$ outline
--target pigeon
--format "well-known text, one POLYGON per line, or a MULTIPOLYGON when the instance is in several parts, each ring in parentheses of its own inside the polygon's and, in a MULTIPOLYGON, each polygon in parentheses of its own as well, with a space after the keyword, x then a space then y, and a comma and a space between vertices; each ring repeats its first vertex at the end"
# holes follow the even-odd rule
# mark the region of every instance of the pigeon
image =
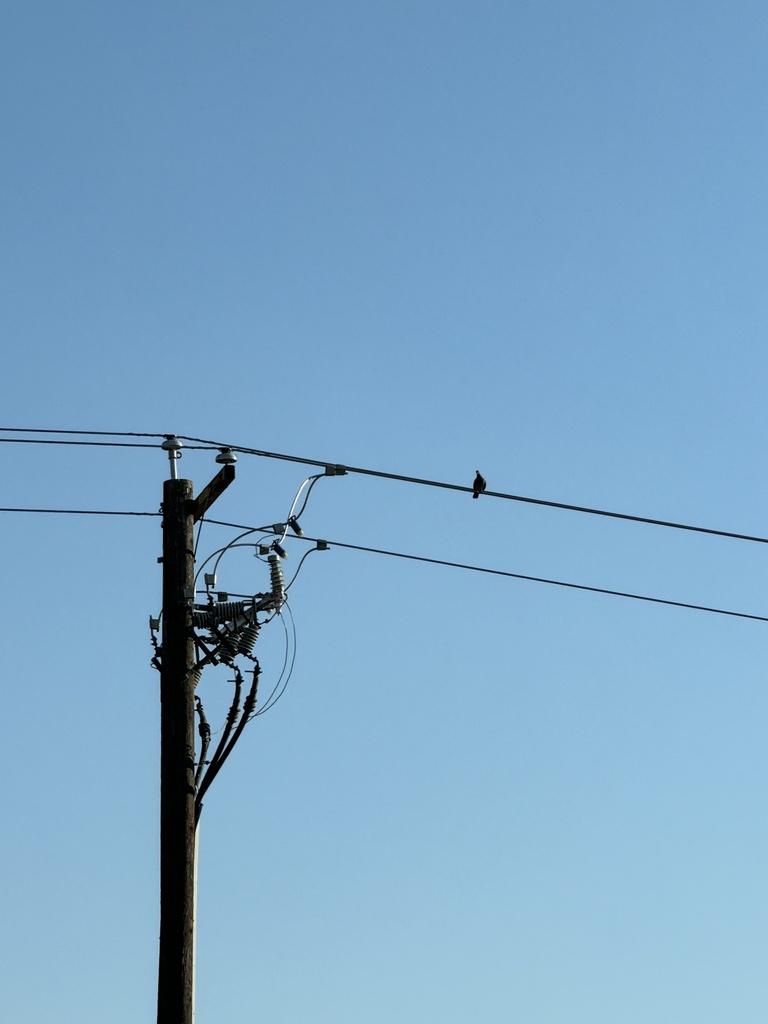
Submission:
POLYGON ((476 472, 476 476, 473 483, 473 498, 477 499, 480 493, 484 492, 486 488, 486 481, 480 473, 478 469, 476 472))

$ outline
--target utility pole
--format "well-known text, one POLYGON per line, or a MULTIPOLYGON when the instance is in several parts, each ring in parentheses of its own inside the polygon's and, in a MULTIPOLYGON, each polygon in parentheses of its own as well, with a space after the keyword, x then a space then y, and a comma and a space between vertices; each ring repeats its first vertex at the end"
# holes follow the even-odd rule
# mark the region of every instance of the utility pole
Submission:
POLYGON ((161 675, 161 727, 160 874, 161 910, 158 988, 158 1024, 192 1024, 194 976, 195 797, 194 678, 194 645, 192 631, 194 572, 192 497, 192 481, 171 479, 165 481, 163 495, 163 617, 161 675))
POLYGON ((160 879, 161 900, 158 987, 158 1024, 192 1024, 194 1006, 195 886, 195 689, 200 673, 195 668, 195 647, 193 629, 194 587, 194 524, 234 477, 234 457, 216 457, 225 466, 194 501, 192 481, 177 478, 175 461, 180 455, 181 442, 170 436, 163 445, 171 461, 171 478, 163 484, 163 590, 160 671, 161 720, 160 879))

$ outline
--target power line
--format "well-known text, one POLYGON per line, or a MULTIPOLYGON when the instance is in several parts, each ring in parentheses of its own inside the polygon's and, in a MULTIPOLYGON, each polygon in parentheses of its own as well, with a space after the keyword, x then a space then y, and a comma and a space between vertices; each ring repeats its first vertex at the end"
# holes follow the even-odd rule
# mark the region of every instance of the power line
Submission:
MULTIPOLYGON (((330 546, 419 562, 543 584, 674 607, 757 621, 768 622, 768 617, 725 609, 666 599, 523 574, 470 564, 438 559, 395 551, 337 541, 325 541, 330 546)), ((162 517, 161 512, 103 510, 0 507, 0 513, 18 513, 64 515, 120 516, 127 517, 162 517)), ((208 524, 265 533, 268 528, 253 528, 229 522, 207 519, 208 524)), ((318 543, 316 538, 304 537, 305 541, 318 543)))
MULTIPOLYGON (((150 449, 156 451, 160 449, 159 445, 146 442, 129 442, 55 439, 47 438, 0 438, 0 443, 13 444, 47 445, 62 446, 96 447, 119 448, 150 449)), ((207 445, 189 445, 185 450, 218 450, 219 446, 207 445)))
MULTIPOLYGON (((529 575, 503 570, 389 550, 331 540, 314 538, 306 536, 299 539, 307 542, 363 552, 469 571, 555 586, 570 589, 629 599, 662 605, 763 622, 768 622, 768 616, 765 616, 644 595, 529 575)), ((208 524, 246 530, 251 528, 242 525, 208 519, 208 524)))
POLYGON ((57 434, 63 434, 71 436, 81 435, 86 436, 133 437, 162 438, 166 437, 165 434, 138 432, 95 431, 33 428, 20 428, 0 427, 0 432, 7 433, 57 434))
MULTIPOLYGON (((472 494, 472 487, 367 468, 344 465, 325 460, 312 459, 184 435, 175 435, 181 440, 191 442, 197 446, 189 450, 213 450, 228 448, 240 454, 324 468, 331 475, 355 474, 472 494)), ((584 514, 695 533, 768 545, 768 538, 672 521, 514 494, 485 490, 483 497, 500 499, 584 514)), ((164 438, 171 435, 132 432, 78 431, 0 428, 0 432, 83 435, 92 436, 164 438)), ((74 444, 111 447, 135 447, 156 448, 151 444, 142 444, 131 442, 60 441, 47 439, 0 438, 2 443, 74 444)))
MULTIPOLYGON (((48 435, 66 435, 70 437, 92 437, 164 439, 175 435, 165 433, 137 432, 97 431, 30 428, 16 428, 0 427, 0 433, 48 435)), ((132 447, 156 449, 160 446, 151 443, 94 441, 84 440, 78 441, 53 439, 48 437, 24 438, 15 438, 0 438, 0 443, 71 445, 107 447, 132 447)), ((188 450, 211 450, 223 447, 212 442, 205 442, 200 446, 188 446, 188 450)))
MULTIPOLYGON (((635 515, 507 493, 485 490, 483 497, 497 498, 540 506, 668 528, 764 544, 768 544, 768 538, 635 515)), ((469 493, 473 492, 473 487, 359 467, 355 467, 231 445, 226 446, 239 453, 333 469, 336 475, 343 473, 357 474, 419 485, 469 493)), ((211 445, 215 442, 180 435, 181 439, 211 445)))
POLYGON ((0 513, 20 513, 66 515, 120 516, 147 517, 159 517, 163 514, 159 512, 102 510, 74 509, 29 508, 14 507, 0 507, 0 513))
POLYGON ((154 444, 138 442, 91 441, 27 438, 0 438, 0 443, 66 446, 101 447, 120 448, 150 448, 157 450, 159 446, 154 444))
MULTIPOLYGON (((608 589, 539 577, 490 568, 421 556, 394 551, 334 541, 327 541, 327 545, 425 563, 521 580, 611 596, 620 597, 657 604, 764 622, 768 622, 768 617, 735 611, 608 589)), ((312 542, 313 538, 303 538, 312 542)))

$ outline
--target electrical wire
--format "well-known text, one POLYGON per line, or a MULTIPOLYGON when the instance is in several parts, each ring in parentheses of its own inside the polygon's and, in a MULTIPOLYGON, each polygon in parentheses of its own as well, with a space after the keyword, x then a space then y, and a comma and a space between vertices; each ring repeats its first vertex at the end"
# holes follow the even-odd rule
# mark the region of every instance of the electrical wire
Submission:
MULTIPOLYGON (((230 543, 212 552, 200 565, 195 575, 194 580, 196 588, 201 574, 204 570, 206 565, 214 558, 216 558, 211 575, 216 576, 218 572, 218 567, 223 556, 229 551, 235 548, 244 547, 257 549, 256 558, 264 564, 265 559, 258 554, 258 549, 260 544, 251 542, 247 543, 239 543, 242 537, 254 532, 265 532, 260 528, 256 530, 249 530, 241 534, 230 543)), ((210 592, 211 587, 206 585, 206 592, 210 592)))
MULTIPOLYGON (((324 474, 318 474, 309 477, 302 482, 297 492, 285 521, 282 525, 282 531, 277 539, 277 543, 282 545, 291 527, 300 536, 301 530, 298 526, 298 520, 305 510, 312 490, 317 480, 322 478, 324 474), (303 490, 309 484, 303 503, 299 512, 294 515, 295 509, 303 490)), ((275 528, 274 532, 278 532, 275 528)))
POLYGON ((97 447, 122 448, 140 448, 157 450, 159 446, 154 444, 139 442, 121 442, 62 440, 30 438, 0 438, 0 443, 32 444, 45 445, 68 446, 97 447))
MULTIPOLYGON (((468 493, 472 493, 472 487, 417 477, 296 456, 185 435, 173 435, 156 433, 47 430, 27 428, 0 428, 0 432, 51 434, 63 434, 83 436, 136 437, 164 438, 174 436, 198 446, 189 450, 218 450, 226 447, 236 453, 324 468, 326 475, 358 474, 383 479, 468 493)), ((768 537, 758 536, 602 509, 504 492, 485 491, 482 497, 495 498, 636 523, 768 545, 768 537)), ((121 442, 59 441, 42 438, 28 443, 55 444, 73 444, 154 448, 158 446, 121 442)), ((25 438, 0 438, 0 442, 27 443, 25 438)))
MULTIPOLYGON (((0 427, 0 433, 20 433, 46 435, 51 434, 81 437, 119 437, 164 439, 177 435, 165 433, 68 430, 47 430, 35 428, 12 428, 0 427)), ((77 445, 91 447, 133 447, 157 449, 158 445, 148 443, 107 441, 73 440, 58 440, 45 437, 40 438, 0 438, 0 443, 67 445, 77 445)), ((222 447, 211 443, 207 443, 201 446, 188 448, 190 450, 213 450, 222 447)))
MULTIPOLYGON (((218 567, 221 560, 227 552, 236 548, 253 548, 258 549, 259 544, 248 542, 250 543, 239 543, 233 542, 217 552, 213 555, 217 555, 216 560, 213 566, 213 570, 212 575, 217 576, 218 574, 218 567)), ((211 555, 201 567, 201 570, 210 559, 211 555)), ((195 578, 198 579, 199 571, 195 578)), ((206 587, 207 591, 210 588, 206 587)))
MULTIPOLYGON (((764 544, 768 544, 768 538, 648 517, 508 493, 485 490, 482 496, 507 500, 540 506, 656 526, 764 544)), ((407 483, 468 493, 473 493, 473 487, 360 467, 356 467, 233 445, 224 445, 236 452, 266 458, 331 468, 336 471, 335 475, 356 474, 407 483)), ((218 447, 223 447, 209 440, 179 435, 180 439, 218 447)))
MULTIPOLYGON (((259 544, 255 543, 240 543, 244 537, 257 533, 273 539, 278 534, 277 543, 282 544, 286 538, 291 521, 296 522, 306 508, 312 489, 316 482, 324 476, 320 474, 308 478, 302 483, 296 494, 285 522, 256 528, 248 527, 242 527, 243 532, 226 545, 209 555, 196 571, 195 580, 196 584, 205 566, 215 557, 212 575, 216 576, 221 559, 230 550, 237 547, 252 547, 258 550, 259 544), (300 511, 294 515, 295 510, 303 491, 309 483, 300 511)), ((295 579, 309 551, 300 562, 291 582, 295 579)), ((198 530, 197 539, 194 550, 196 557, 200 533, 198 530)), ((214 520, 207 520, 212 523, 218 523, 214 520)))
MULTIPOLYGON (((327 545, 444 566, 573 589, 716 614, 767 622, 768 617, 725 609, 700 605, 573 583, 537 577, 468 564, 335 541, 325 541, 327 545)), ((161 517, 163 513, 155 512, 77 509, 59 509, 0 507, 0 513, 18 513, 138 517, 161 517)), ((252 528, 230 522, 207 519, 208 524, 246 531, 243 535, 262 532, 266 534, 267 527, 252 528)), ((196 580, 211 558, 220 555, 236 544, 229 544, 215 552, 199 567, 196 580)), ((318 543, 317 539, 305 537, 301 540, 318 543)), ((288 585, 293 584, 299 569, 288 585)), ((757 540, 761 538, 742 538, 757 540)))
MULTIPOLYGON (((767 622, 768 616, 763 616, 731 610, 666 599, 563 581, 538 577, 496 569, 389 550, 325 539, 305 537, 295 539, 310 543, 320 544, 368 553, 383 555, 397 558, 487 574, 596 593, 709 613, 767 622)), ((229 528, 244 529, 243 525, 208 519, 209 523, 229 528)), ((296 573, 290 582, 295 580, 296 573)))
MULTIPOLYGON (((251 714, 251 718, 255 718, 271 709, 274 704, 282 694, 285 686, 281 687, 288 665, 290 649, 289 635, 285 621, 282 616, 277 613, 283 626, 285 641, 285 650, 283 664, 277 679, 272 689, 263 706, 251 714)), ((271 621, 275 617, 273 614, 267 622, 271 621)))
POLYGON ((284 589, 286 593, 294 583, 305 561, 310 555, 319 550, 316 546, 310 549, 303 555, 298 564, 296 571, 290 581, 285 587, 284 589))
POLYGON ((21 513, 75 515, 114 516, 155 517, 162 517, 162 512, 130 511, 76 509, 30 508, 18 507, 0 507, 0 513, 21 513))
POLYGON ((142 432, 127 432, 74 430, 31 428, 20 428, 0 427, 0 432, 7 433, 61 434, 72 436, 82 435, 89 436, 131 437, 164 438, 171 435, 142 432))
POLYGON ((286 641, 286 651, 282 670, 273 689, 264 705, 249 717, 254 718, 272 709, 285 692, 293 672, 297 653, 296 630, 295 622, 289 605, 286 599, 283 606, 287 611, 291 622, 292 632, 292 654, 288 628, 282 615, 279 616, 284 628, 286 641))
MULTIPOLYGON (((768 616, 764 616, 644 595, 575 583, 539 577, 486 567, 410 554, 401 552, 333 541, 323 541, 331 546, 430 564, 460 569, 486 574, 561 587, 571 589, 703 612, 763 622, 768 622, 768 616)), ((306 541, 318 543, 317 539, 306 537, 306 541)))
POLYGON ((298 490, 289 514, 288 519, 290 521, 292 516, 297 522, 305 510, 307 506, 311 492, 317 481, 323 478, 325 474, 317 474, 307 478, 298 490), (308 483, 309 485, 300 510, 295 513, 295 507, 303 489, 308 483))
MULTIPOLYGON (((203 526, 205 519, 204 515, 200 517, 194 543, 193 554, 193 560, 196 560, 203 526)), ((195 579, 197 579, 196 575, 195 579)))
POLYGON ((210 725, 205 714, 204 708, 199 694, 195 694, 196 711, 198 718, 198 730, 201 741, 201 746, 195 774, 195 787, 199 785, 200 779, 205 769, 207 753, 209 748, 211 737, 211 730, 210 725))
MULTIPOLYGON (((196 791, 195 802, 196 820, 198 820, 203 807, 203 799, 208 789, 224 763, 241 733, 246 720, 244 712, 241 716, 240 705, 243 679, 239 669, 235 668, 235 691, 222 734, 216 749, 199 781, 196 778, 196 791)), ((257 685, 258 675, 255 670, 252 688, 246 700, 243 712, 248 705, 250 699, 255 699, 255 693, 257 685)))

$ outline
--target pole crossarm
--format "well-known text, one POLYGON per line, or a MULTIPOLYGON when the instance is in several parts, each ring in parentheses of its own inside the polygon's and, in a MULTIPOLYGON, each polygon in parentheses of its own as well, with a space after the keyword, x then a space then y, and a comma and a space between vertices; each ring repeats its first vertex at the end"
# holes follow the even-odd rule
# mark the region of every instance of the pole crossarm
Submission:
POLYGON ((235 478, 235 465, 228 464, 224 466, 192 502, 192 516, 195 523, 203 517, 205 513, 235 478))

